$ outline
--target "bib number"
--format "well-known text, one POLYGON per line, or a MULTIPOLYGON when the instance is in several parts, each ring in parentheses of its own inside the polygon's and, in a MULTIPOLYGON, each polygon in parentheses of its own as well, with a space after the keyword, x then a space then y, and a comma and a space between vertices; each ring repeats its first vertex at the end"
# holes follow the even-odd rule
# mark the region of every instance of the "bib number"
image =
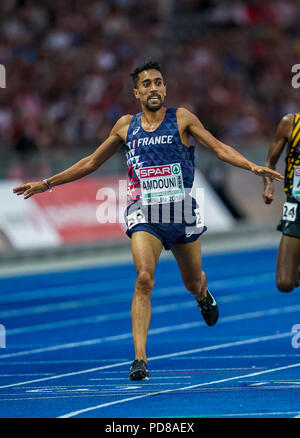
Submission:
POLYGON ((199 228, 204 226, 204 221, 200 213, 200 208, 195 209, 194 211, 196 215, 196 227, 199 228))
POLYGON ((297 214, 297 208, 298 204, 289 202, 285 202, 283 206, 283 214, 282 219, 286 221, 294 222, 296 220, 297 214))
POLYGON ((127 225, 129 230, 136 225, 142 223, 146 223, 146 220, 144 214, 139 210, 136 211, 127 216, 127 225))

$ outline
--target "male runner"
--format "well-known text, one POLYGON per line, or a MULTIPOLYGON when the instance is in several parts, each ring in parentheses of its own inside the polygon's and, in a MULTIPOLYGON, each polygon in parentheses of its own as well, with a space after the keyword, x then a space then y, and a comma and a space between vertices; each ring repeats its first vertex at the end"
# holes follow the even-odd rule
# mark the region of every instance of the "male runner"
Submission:
MULTIPOLYGON (((300 114, 287 114, 282 118, 277 127, 275 137, 272 142, 267 156, 266 165, 273 170, 286 144, 287 145, 284 190, 287 197, 283 207, 283 215, 277 227, 278 230, 282 232, 277 258, 276 277, 277 288, 282 292, 290 292, 299 285, 300 245, 300 209, 299 207, 300 199, 300 114)), ((270 204, 273 200, 273 196, 274 190, 272 181, 268 176, 264 176, 264 188, 263 199, 266 204, 270 204)))
POLYGON ((219 141, 210 134, 195 115, 183 108, 166 108, 164 104, 166 89, 159 63, 149 62, 134 70, 131 75, 134 83, 133 93, 140 102, 142 112, 135 115, 125 115, 117 121, 108 138, 91 154, 64 171, 44 181, 27 183, 15 188, 14 192, 27 199, 54 186, 70 182, 85 176, 96 170, 118 150, 122 142, 126 143, 127 150, 126 154, 129 178, 129 192, 132 202, 127 209, 127 234, 131 238, 133 258, 137 272, 137 277, 132 301, 131 312, 135 359, 131 367, 129 376, 131 380, 148 379, 146 344, 151 315, 151 303, 150 298, 154 284, 155 269, 163 247, 171 249, 177 261, 185 287, 195 296, 207 325, 216 324, 218 317, 218 307, 206 284, 206 277, 201 267, 200 235, 207 227, 200 226, 195 201, 190 201, 194 210, 188 221, 184 219, 175 221, 175 206, 180 205, 186 200, 185 191, 191 189, 194 176, 194 149, 189 143, 190 136, 214 152, 219 159, 234 165, 251 171, 260 176, 268 176, 279 181, 285 179, 279 173, 252 163, 234 149, 219 141), (171 206, 169 220, 164 221, 164 212, 159 208, 159 217, 152 221, 148 214, 149 207, 157 206, 162 207, 171 206), (192 231, 186 228, 188 224, 192 224, 192 231))

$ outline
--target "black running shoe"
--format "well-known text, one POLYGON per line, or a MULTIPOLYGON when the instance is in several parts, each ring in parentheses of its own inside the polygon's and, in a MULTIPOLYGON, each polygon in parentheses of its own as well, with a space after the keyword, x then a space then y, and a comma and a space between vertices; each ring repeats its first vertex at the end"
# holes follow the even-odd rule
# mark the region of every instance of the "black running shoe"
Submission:
POLYGON ((212 326, 212 325, 216 324, 219 315, 218 308, 217 304, 214 298, 207 288, 207 295, 203 300, 199 301, 197 301, 198 303, 198 307, 200 307, 202 315, 204 319, 208 326, 212 326))
POLYGON ((134 380, 148 380, 149 378, 149 373, 145 361, 141 359, 134 361, 131 366, 129 375, 129 379, 134 380))

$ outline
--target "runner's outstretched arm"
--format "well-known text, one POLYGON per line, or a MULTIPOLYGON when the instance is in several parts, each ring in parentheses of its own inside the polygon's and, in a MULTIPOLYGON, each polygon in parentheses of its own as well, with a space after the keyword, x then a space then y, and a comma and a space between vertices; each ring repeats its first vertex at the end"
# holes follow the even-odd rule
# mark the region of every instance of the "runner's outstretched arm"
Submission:
MULTIPOLYGON (((81 178, 93 172, 97 169, 115 153, 119 148, 123 140, 122 132, 127 128, 130 116, 122 116, 117 122, 112 129, 108 138, 90 155, 82 159, 67 169, 47 179, 47 180, 51 187, 67 183, 81 178)), ((44 181, 39 181, 35 182, 29 182, 14 188, 12 191, 18 195, 24 195, 24 199, 29 199, 32 195, 46 191, 48 188, 44 181)))
MULTIPOLYGON (((265 165, 269 168, 275 170, 276 165, 285 145, 289 140, 292 131, 294 115, 292 114, 287 114, 282 118, 277 127, 276 131, 275 136, 271 144, 268 154, 265 165)), ((264 184, 264 188, 263 199, 266 204, 270 204, 273 200, 274 189, 272 179, 268 177, 264 177, 263 180, 264 184)))
POLYGON ((188 110, 181 108, 179 117, 183 117, 184 124, 189 133, 200 143, 209 149, 212 150, 219 159, 232 165, 251 171, 257 175, 262 176, 267 176, 278 181, 283 181, 284 177, 279 173, 266 167, 257 165, 251 162, 233 148, 223 143, 217 139, 208 131, 204 127, 198 118, 188 110))

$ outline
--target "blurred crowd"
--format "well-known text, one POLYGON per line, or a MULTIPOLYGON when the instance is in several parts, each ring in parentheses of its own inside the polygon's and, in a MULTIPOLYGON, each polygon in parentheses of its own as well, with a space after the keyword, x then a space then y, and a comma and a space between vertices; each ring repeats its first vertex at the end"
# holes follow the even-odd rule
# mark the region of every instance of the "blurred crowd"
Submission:
POLYGON ((107 137, 114 122, 123 114, 139 112, 139 107, 132 93, 133 86, 129 74, 135 66, 149 59, 158 60, 163 65, 167 86, 167 106, 184 106, 195 112, 207 128, 219 138, 238 148, 246 142, 256 144, 263 140, 271 141, 277 121, 286 113, 298 111, 300 107, 299 90, 291 87, 292 65, 299 63, 300 49, 300 2, 292 0, 250 0, 244 1, 182 0, 1 0, 0 35, 0 63, 6 67, 6 88, 0 89, 0 150, 12 150, 24 155, 45 150, 69 153, 75 148, 87 149, 96 146, 107 137))

